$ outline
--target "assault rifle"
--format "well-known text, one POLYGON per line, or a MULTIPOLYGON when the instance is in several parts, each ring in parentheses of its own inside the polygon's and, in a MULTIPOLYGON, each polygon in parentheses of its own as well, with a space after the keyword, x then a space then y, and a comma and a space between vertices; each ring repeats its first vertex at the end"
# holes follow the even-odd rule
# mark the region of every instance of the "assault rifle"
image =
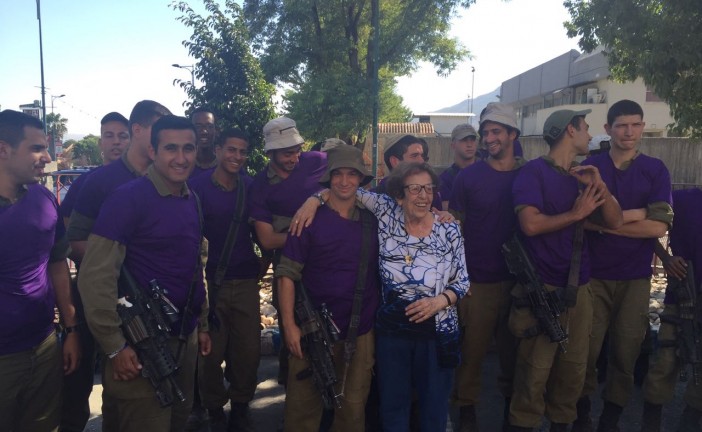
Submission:
POLYGON ((339 338, 339 331, 324 303, 318 311, 314 309, 305 289, 301 283, 295 283, 295 289, 296 296, 294 310, 296 322, 301 330, 301 346, 310 363, 310 367, 297 374, 296 379, 301 380, 311 377, 316 388, 320 391, 324 407, 329 410, 335 406, 340 408, 341 404, 340 399, 342 395, 336 393, 335 386, 338 381, 333 360, 333 345, 339 338))
POLYGON ((538 323, 536 327, 525 332, 525 337, 532 337, 542 332, 548 336, 551 342, 558 343, 561 352, 565 353, 568 340, 568 336, 561 325, 559 319, 562 309, 561 302, 555 292, 549 292, 540 279, 533 265, 527 252, 516 235, 501 246, 509 271, 516 277, 517 281, 525 287, 532 312, 536 318, 538 323))
POLYGON ((160 288, 156 280, 150 281, 148 290, 142 290, 124 265, 121 270, 119 281, 120 292, 127 294, 118 299, 117 311, 122 323, 121 327, 129 345, 134 348, 142 365, 141 375, 148 379, 154 388, 161 407, 166 407, 172 405, 175 396, 182 402, 186 398, 174 379, 179 367, 175 358, 168 344, 171 334, 171 325, 178 320, 178 309, 166 298, 164 290, 160 288))
POLYGON ((686 276, 682 281, 674 277, 669 278, 667 289, 672 291, 677 299, 679 317, 662 315, 660 320, 677 326, 677 353, 683 365, 680 372, 680 381, 688 381, 687 364, 691 365, 695 385, 699 385, 702 381, 702 327, 700 321, 702 317, 697 310, 700 306, 697 301, 697 288, 695 284, 694 268, 692 261, 687 261, 686 276))

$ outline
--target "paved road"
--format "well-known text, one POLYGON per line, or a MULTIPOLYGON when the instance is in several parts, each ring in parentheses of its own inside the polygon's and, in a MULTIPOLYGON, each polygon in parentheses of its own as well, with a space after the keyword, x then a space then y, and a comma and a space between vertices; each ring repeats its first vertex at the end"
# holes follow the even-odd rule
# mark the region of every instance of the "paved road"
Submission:
MULTIPOLYGON (((277 357, 265 356, 262 360, 259 370, 260 383, 257 389, 255 398, 251 405, 252 419, 256 430, 260 432, 275 432, 281 421, 284 401, 284 393, 282 387, 277 384, 277 357)), ((503 407, 503 399, 496 389, 495 382, 498 365, 497 359, 494 353, 490 353, 485 364, 483 376, 484 388, 478 408, 478 419, 481 432, 501 432, 501 419, 503 407)), ((633 399, 624 411, 620 425, 621 432, 639 432, 641 426, 640 421, 643 403, 640 388, 636 387, 634 392, 633 399)), ((676 430, 678 420, 683 406, 682 402, 683 384, 678 384, 676 398, 674 402, 665 407, 663 412, 664 418, 663 432, 672 432, 676 430)), ((87 431, 101 431, 100 398, 102 388, 100 384, 96 384, 91 399, 91 409, 93 413, 93 417, 88 424, 87 431)), ((602 400, 596 396, 593 402, 593 413, 598 417, 602 407, 602 400)), ((451 417, 455 418, 457 410, 451 409, 451 417)), ((548 427, 545 423, 540 430, 547 431, 548 427)), ((447 432, 453 432, 452 428, 450 423, 447 432)), ((100 379, 96 374, 96 383, 100 379)))

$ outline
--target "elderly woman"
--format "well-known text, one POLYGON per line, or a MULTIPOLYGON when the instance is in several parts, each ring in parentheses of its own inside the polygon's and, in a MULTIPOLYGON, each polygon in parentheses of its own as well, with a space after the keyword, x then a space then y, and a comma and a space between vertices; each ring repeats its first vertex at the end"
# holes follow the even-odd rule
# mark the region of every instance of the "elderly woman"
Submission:
MULTIPOLYGON (((420 428, 425 432, 445 430, 447 421, 447 402, 453 379, 453 372, 459 361, 459 328, 455 304, 467 291, 469 286, 461 231, 457 222, 441 223, 431 211, 431 204, 439 179, 427 163, 403 163, 392 172, 387 182, 387 196, 359 189, 356 196, 379 220, 380 266, 382 289, 382 301, 376 320, 376 360, 380 400, 381 420, 384 431, 409 431, 410 408, 413 389, 419 396, 420 428)), ((310 207, 321 203, 312 197, 294 218, 301 225, 307 224, 310 207)))

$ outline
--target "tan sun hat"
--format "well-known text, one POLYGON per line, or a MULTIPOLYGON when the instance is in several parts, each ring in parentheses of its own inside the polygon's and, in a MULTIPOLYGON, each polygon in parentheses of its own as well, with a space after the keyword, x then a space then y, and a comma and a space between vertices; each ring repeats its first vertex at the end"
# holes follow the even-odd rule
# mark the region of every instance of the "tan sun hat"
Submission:
POLYGON ((304 140, 297 129, 295 121, 286 117, 279 117, 270 121, 263 127, 264 141, 265 139, 264 151, 283 149, 303 144, 304 140))
POLYGON ((361 150, 351 145, 344 145, 332 148, 327 153, 327 169, 323 176, 320 178, 319 183, 326 187, 330 187, 331 173, 334 170, 340 168, 349 168, 354 169, 361 173, 364 177, 359 186, 364 186, 370 182, 374 177, 367 171, 363 158, 363 154, 361 150))

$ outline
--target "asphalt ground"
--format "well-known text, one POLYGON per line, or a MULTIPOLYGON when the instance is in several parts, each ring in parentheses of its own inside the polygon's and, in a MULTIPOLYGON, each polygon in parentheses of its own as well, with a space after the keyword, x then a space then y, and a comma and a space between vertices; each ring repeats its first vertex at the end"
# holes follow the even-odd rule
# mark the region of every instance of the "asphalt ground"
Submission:
MULTIPOLYGON (((259 367, 259 383, 254 399, 250 405, 253 425, 257 432, 275 432, 281 424, 285 397, 283 388, 277 384, 277 356, 264 356, 259 367)), ((481 393, 481 400, 476 409, 481 432, 501 432, 502 426, 503 399, 496 388, 496 378, 499 366, 495 353, 489 353, 484 364, 483 377, 483 389, 481 393)), ((620 432, 639 432, 641 428, 641 419, 643 403, 641 387, 635 386, 632 398, 622 415, 620 426, 620 432)), ((664 407, 662 432, 675 432, 683 407, 682 397, 685 383, 678 383, 674 401, 664 407)), ((99 383, 99 374, 96 374, 93 392, 90 401, 92 416, 85 431, 101 431, 102 420, 100 413, 102 387, 99 383)), ((602 401, 598 394, 593 397, 593 414, 596 419, 602 408, 602 401)), ((458 411, 452 406, 449 410, 451 419, 455 419, 458 411)), ((539 431, 548 431, 548 424, 545 420, 539 431)), ((450 420, 447 432, 454 431, 450 420)), ((210 431, 206 424, 200 431, 210 431)), ((225 411, 230 410, 227 405, 225 411)))

